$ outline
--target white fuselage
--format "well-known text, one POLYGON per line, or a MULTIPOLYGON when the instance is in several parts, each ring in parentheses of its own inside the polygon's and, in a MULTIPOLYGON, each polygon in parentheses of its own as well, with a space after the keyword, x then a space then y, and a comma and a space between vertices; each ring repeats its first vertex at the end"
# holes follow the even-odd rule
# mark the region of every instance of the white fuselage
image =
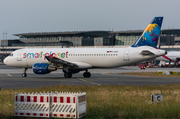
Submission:
POLYGON ((163 50, 156 49, 149 46, 140 46, 142 47, 114 48, 40 48, 22 49, 14 51, 11 56, 8 56, 4 61, 5 64, 10 66, 26 68, 30 68, 36 63, 51 63, 44 57, 50 55, 54 53, 54 55, 53 56, 63 60, 66 61, 77 64, 81 67, 82 65, 82 69, 94 68, 104 68, 117 67, 131 65, 131 64, 140 62, 155 58, 159 56, 165 55, 165 51, 163 50), (140 53, 144 50, 146 50, 150 51, 156 55, 143 55, 140 53))
POLYGON ((180 52, 178 51, 171 51, 167 52, 167 54, 165 56, 157 57, 156 60, 166 61, 167 62, 171 61, 176 62, 178 57, 179 59, 180 57, 180 52))

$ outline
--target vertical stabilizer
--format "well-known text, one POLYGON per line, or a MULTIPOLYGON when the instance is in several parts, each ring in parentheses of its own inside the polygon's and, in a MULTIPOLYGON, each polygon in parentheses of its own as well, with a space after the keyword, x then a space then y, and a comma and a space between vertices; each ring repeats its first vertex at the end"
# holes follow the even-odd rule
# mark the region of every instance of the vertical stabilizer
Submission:
POLYGON ((131 47, 147 46, 151 46, 156 48, 157 46, 158 41, 161 29, 162 21, 163 21, 163 17, 155 17, 146 28, 139 38, 137 40, 131 47))

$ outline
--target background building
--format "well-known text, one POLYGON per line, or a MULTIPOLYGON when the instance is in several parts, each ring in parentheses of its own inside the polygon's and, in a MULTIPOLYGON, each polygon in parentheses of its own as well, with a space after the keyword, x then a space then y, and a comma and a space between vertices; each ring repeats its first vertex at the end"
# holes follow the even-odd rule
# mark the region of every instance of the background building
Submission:
POLYGON ((96 45, 100 46, 115 45, 115 42, 110 42, 111 40, 115 41, 115 38, 112 39, 111 34, 110 32, 106 31, 92 31, 84 32, 86 31, 79 32, 75 31, 73 32, 50 32, 34 33, 30 33, 14 34, 14 35, 19 37, 19 41, 22 43, 13 43, 12 46, 67 46, 65 47, 74 46, 96 46, 96 45))
MULTIPOLYGON (((131 30, 127 31, 82 31, 62 32, 50 32, 32 33, 28 33, 14 34, 14 35, 19 37, 19 39, 11 40, 1 40, 1 46, 8 47, 13 47, 32 46, 68 46, 66 47, 73 46, 120 46, 124 45, 127 46, 131 46, 139 37, 142 34, 143 30, 131 30)), ((162 30, 161 32, 159 45, 164 46, 180 45, 180 29, 168 29, 166 30, 162 30)))

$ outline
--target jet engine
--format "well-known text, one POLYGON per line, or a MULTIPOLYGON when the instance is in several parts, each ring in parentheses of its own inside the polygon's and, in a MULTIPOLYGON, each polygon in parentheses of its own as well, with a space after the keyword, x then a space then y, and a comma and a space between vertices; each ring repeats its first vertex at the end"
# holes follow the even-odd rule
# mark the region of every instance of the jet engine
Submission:
POLYGON ((45 63, 37 63, 33 65, 33 72, 36 74, 47 74, 51 72, 52 71, 56 71, 57 69, 57 68, 45 63))

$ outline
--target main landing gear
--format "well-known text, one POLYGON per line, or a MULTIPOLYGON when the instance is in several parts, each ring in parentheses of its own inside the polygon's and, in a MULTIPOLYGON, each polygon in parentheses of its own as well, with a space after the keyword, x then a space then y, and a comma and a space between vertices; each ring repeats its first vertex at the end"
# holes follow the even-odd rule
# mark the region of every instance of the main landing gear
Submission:
MULTIPOLYGON (((88 78, 91 77, 91 73, 90 72, 89 73, 87 69, 86 72, 83 73, 84 78, 88 78)), ((70 72, 66 72, 65 74, 64 72, 64 77, 67 78, 71 78, 72 77, 72 73, 70 72)))
POLYGON ((26 77, 28 75, 26 74, 27 68, 23 68, 24 72, 22 75, 22 77, 26 77))
POLYGON ((87 71, 83 73, 84 78, 88 78, 91 77, 91 73, 86 70, 87 71))
POLYGON ((72 77, 72 73, 68 72, 66 73, 64 73, 64 77, 67 78, 71 78, 72 77))

